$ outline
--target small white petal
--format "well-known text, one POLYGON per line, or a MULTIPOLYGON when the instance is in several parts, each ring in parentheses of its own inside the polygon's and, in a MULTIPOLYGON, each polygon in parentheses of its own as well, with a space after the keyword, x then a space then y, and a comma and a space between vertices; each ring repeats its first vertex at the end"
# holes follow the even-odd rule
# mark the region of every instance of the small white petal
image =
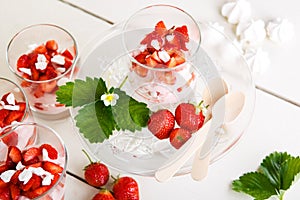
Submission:
POLYGON ((61 65, 64 65, 65 63, 65 57, 61 55, 56 55, 51 58, 51 62, 61 65))

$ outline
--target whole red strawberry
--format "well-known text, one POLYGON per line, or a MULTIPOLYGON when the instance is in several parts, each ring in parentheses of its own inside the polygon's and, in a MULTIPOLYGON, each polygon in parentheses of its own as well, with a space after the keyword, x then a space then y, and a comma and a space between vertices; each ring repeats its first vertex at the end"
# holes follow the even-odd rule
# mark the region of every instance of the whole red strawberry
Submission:
POLYGON ((179 149, 184 143, 190 139, 192 135, 191 135, 190 131, 187 130, 183 128, 175 128, 175 130, 174 128, 170 134, 170 138, 169 138, 171 145, 177 149, 179 149))
POLYGON ((115 199, 110 191, 106 189, 102 189, 91 199, 94 200, 115 200, 115 199))
POLYGON ((90 162, 90 164, 85 167, 84 170, 84 175, 86 182, 92 186, 99 187, 104 186, 108 181, 110 174, 108 169, 106 165, 102 163, 98 162, 92 162, 92 161, 89 156, 85 151, 83 151, 86 155, 88 158, 90 162))
POLYGON ((170 111, 166 109, 162 109, 152 114, 148 122, 148 127, 149 131, 159 139, 163 139, 168 138, 170 133, 173 129, 175 124, 175 120, 174 116, 170 111))
POLYGON ((133 178, 126 176, 118 178, 117 178, 114 183, 113 188, 114 198, 115 196, 116 200, 139 200, 139 190, 137 182, 133 178))
POLYGON ((182 103, 178 105, 175 111, 175 119, 177 123, 180 127, 188 130, 193 133, 194 132, 200 129, 203 125, 205 118, 204 114, 203 113, 203 107, 202 102, 197 106, 193 105, 195 104, 187 103, 182 103))

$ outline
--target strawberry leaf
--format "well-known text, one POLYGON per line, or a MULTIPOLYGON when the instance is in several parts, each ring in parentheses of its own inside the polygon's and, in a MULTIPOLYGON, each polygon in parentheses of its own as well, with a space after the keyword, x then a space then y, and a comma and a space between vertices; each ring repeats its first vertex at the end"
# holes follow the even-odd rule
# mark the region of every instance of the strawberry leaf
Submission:
POLYGON ((290 157, 292 156, 286 153, 282 153, 274 152, 265 158, 261 164, 258 170, 259 171, 266 175, 274 186, 275 187, 279 189, 281 188, 282 180, 285 177, 282 177, 281 168, 284 162, 285 163, 288 159, 292 158, 290 157))
POLYGON ((116 88, 113 92, 119 95, 119 100, 118 100, 116 105, 112 107, 112 110, 114 118, 115 119, 118 126, 121 130, 128 130, 132 131, 139 130, 147 124, 149 116, 149 109, 148 109, 146 104, 137 101, 131 97, 126 94, 125 92, 120 90, 121 89, 116 88))
POLYGON ((108 90, 104 80, 101 78, 93 78, 87 77, 86 80, 77 79, 73 82, 69 82, 62 86, 60 86, 57 92, 57 100, 67 106, 76 107, 80 107, 76 116, 75 117, 76 125, 85 138, 89 140, 89 142, 94 143, 102 142, 110 136, 116 130, 128 130, 132 132, 140 130, 147 125, 150 111, 146 104, 137 101, 118 88, 111 88, 108 90), (117 103, 113 106, 109 105, 105 105, 101 98, 102 94, 113 93, 118 95, 117 103))
POLYGON ((267 199, 272 196, 277 194, 275 189, 274 187, 266 176, 258 172, 252 172, 243 175, 237 180, 233 181, 232 185, 232 189, 238 192, 243 192, 253 197, 257 200, 262 200, 267 199))
POLYGON ((58 91, 56 93, 57 97, 57 101, 68 106, 76 107, 85 105, 96 101, 100 99, 101 95, 107 91, 107 89, 105 83, 102 79, 95 78, 93 79, 87 76, 86 80, 83 80, 77 79, 73 82, 67 82, 66 85, 60 86, 58 91))
POLYGON ((103 102, 101 101, 97 101, 97 102, 89 104, 86 105, 79 110, 78 113, 75 118, 76 122, 76 125, 87 140, 88 139, 91 143, 95 143, 102 142, 109 137, 112 133, 112 131, 116 129, 116 124, 113 117, 111 107, 109 106, 105 106, 103 102))
POLYGON ((300 173, 300 157, 294 157, 285 152, 274 152, 264 158, 261 164, 256 172, 247 173, 241 176, 238 180, 234 180, 232 183, 232 189, 238 192, 243 192, 252 196, 256 199, 260 200, 266 199, 273 195, 277 195, 279 199, 283 199, 286 189, 287 191, 296 180, 296 178, 300 173))

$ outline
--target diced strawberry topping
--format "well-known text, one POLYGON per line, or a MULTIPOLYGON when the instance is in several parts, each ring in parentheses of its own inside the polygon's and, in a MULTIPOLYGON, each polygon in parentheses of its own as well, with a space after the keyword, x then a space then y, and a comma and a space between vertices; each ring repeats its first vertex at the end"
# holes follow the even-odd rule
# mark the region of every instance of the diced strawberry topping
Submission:
POLYGON ((49 161, 45 161, 43 164, 43 167, 44 169, 52 174, 62 173, 63 169, 62 167, 57 164, 54 163, 49 161))
POLYGON ((15 163, 16 163, 16 164, 22 160, 22 155, 20 149, 15 146, 10 146, 8 150, 8 155, 11 160, 15 163))
POLYGON ((48 153, 48 157, 51 159, 57 159, 58 155, 58 153, 56 149, 52 146, 49 144, 42 144, 40 147, 41 152, 44 148, 47 152, 48 153))
POLYGON ((24 162, 28 162, 32 160, 34 160, 40 156, 40 153, 39 148, 35 147, 32 147, 24 151, 23 156, 23 158, 24 162))

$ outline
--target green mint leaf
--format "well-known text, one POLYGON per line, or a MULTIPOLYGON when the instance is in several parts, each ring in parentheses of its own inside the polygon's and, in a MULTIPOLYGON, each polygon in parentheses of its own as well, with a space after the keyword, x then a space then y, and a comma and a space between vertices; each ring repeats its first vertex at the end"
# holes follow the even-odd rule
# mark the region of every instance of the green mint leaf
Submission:
POLYGON ((232 189, 235 191, 239 192, 243 192, 253 197, 257 200, 262 200, 267 199, 272 196, 277 194, 277 193, 274 187, 268 178, 264 174, 257 172, 252 172, 242 175, 238 180, 234 180, 232 183, 232 189))
POLYGON ((67 106, 72 106, 72 101, 73 93, 74 83, 72 82, 67 82, 66 85, 60 86, 58 90, 56 92, 56 98, 57 102, 59 102, 66 105, 67 106))
POLYGON ((116 129, 116 124, 113 117, 111 107, 109 106, 105 106, 103 102, 101 101, 97 101, 97 102, 89 104, 86 105, 79 110, 78 113, 75 118, 76 122, 76 125, 79 129, 86 139, 88 139, 90 143, 95 143, 102 142, 109 137, 112 133, 112 131, 116 129))
POLYGON ((258 170, 259 171, 267 176, 271 182, 278 190, 282 188, 282 181, 284 178, 283 176, 282 178, 281 168, 284 162, 285 163, 288 159, 292 158, 290 157, 292 156, 286 153, 281 153, 275 152, 273 153, 272 153, 265 158, 263 160, 258 170))
POLYGON ((282 185, 281 189, 284 190, 288 190, 295 180, 296 176, 299 175, 300 171, 300 158, 298 157, 292 157, 284 163, 281 169, 281 176, 283 177, 282 180, 282 185))
POLYGON ((85 105, 96 101, 100 99, 101 95, 108 91, 107 90, 105 83, 102 78, 98 79, 99 78, 93 78, 87 77, 86 80, 77 79, 73 82, 69 82, 65 85, 59 87, 58 91, 56 93, 58 102, 59 102, 68 106, 76 107, 85 105))
POLYGON ((112 110, 114 118, 118 126, 121 130, 128 130, 133 132, 136 130, 141 130, 141 128, 146 126, 149 118, 149 115, 150 111, 145 103, 139 102, 134 99, 126 94, 125 92, 120 90, 119 88, 115 88, 114 93, 119 95, 119 98, 116 105, 112 107, 112 110))

